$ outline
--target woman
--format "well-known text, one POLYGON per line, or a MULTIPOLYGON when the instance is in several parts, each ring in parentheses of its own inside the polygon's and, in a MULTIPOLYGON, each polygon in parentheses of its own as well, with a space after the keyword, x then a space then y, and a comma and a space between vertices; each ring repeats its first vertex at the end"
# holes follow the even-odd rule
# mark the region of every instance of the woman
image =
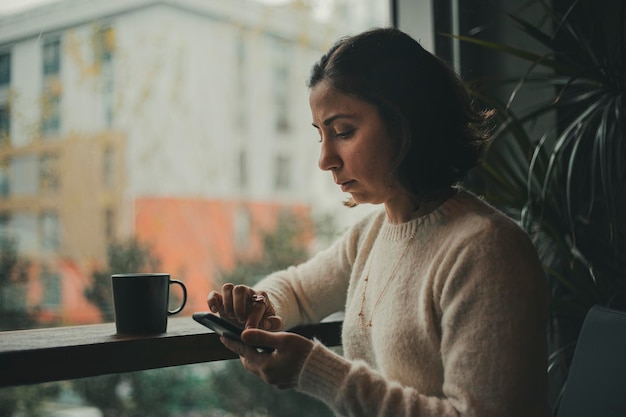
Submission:
POLYGON ((542 268, 528 236, 513 221, 457 185, 479 160, 487 138, 486 127, 490 113, 474 111, 467 90, 451 69, 408 36, 395 29, 378 29, 340 40, 314 66, 309 83, 312 118, 321 140, 320 168, 331 173, 335 182, 351 197, 347 204, 380 204, 385 208, 363 218, 330 247, 305 263, 268 276, 254 288, 225 284, 220 292, 209 293, 208 304, 211 310, 245 324, 244 344, 225 339, 221 341, 240 356, 245 368, 280 388, 294 388, 323 400, 339 416, 417 416, 548 417, 545 332, 547 313, 547 287, 542 268), (300 324, 316 322, 338 310, 345 310, 342 339, 345 356, 337 355, 318 342, 279 330, 300 324), (249 346, 275 347, 274 353, 260 353, 249 346))

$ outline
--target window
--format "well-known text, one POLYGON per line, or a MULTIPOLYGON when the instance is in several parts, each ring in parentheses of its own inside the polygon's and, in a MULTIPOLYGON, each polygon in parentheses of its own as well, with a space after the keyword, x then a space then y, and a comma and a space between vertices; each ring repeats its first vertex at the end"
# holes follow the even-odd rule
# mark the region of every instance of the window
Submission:
POLYGON ((21 282, 9 282, 7 286, 0 287, 0 305, 1 307, 0 312, 4 315, 10 314, 21 311, 26 303, 27 285, 21 282))
POLYGON ((9 186, 12 196, 36 196, 39 190, 39 186, 38 157, 33 154, 25 155, 14 156, 10 161, 9 186))
POLYGON ((9 85, 11 80, 11 54, 8 52, 0 52, 0 87, 3 86, 9 85))
MULTIPOLYGON (((27 264, 28 288, 8 288, 0 283, 0 293, 12 298, 30 327, 89 324, 109 319, 106 292, 100 301, 88 296, 110 285, 110 271, 149 268, 182 277, 190 294, 181 316, 206 309, 206 295, 227 275, 242 269, 253 279, 261 278, 259 268, 245 269, 241 255, 270 269, 276 262, 264 238, 273 228, 283 208, 301 214, 307 225, 315 224, 312 213, 344 200, 339 190, 334 195, 326 191, 335 188, 329 175, 316 169, 318 146, 311 125, 306 82, 311 66, 336 38, 376 25, 389 24, 388 0, 295 1, 243 0, 167 2, 101 2, 104 6, 95 8, 92 2, 51 0, 33 9, 2 18, 0 33, 0 75, 7 67, 10 89, 0 83, 0 105, 9 103, 11 145, 0 148, 0 212, 5 214, 4 229, 15 238, 18 258, 27 264), (336 12, 341 2, 358 5, 360 13, 349 13, 338 22, 336 12), (295 160, 310 168, 299 170, 298 188, 294 187, 295 160)), ((95 415, 124 415, 142 408, 151 416, 163 411, 175 415, 244 415, 214 401, 219 397, 196 391, 198 375, 210 385, 218 372, 194 367, 182 372, 177 368, 150 373, 137 385, 135 376, 113 375, 117 382, 106 387, 99 404, 85 394, 88 381, 80 380, 59 384, 60 390, 38 390, 33 402, 41 401, 41 414, 80 414, 77 403, 95 415), (183 404, 179 397, 168 398, 157 388, 173 384, 191 388, 183 404), (147 396, 134 395, 147 386, 147 396)), ((243 404, 251 413, 262 415, 273 396, 262 394, 262 406, 243 404)), ((324 409, 317 414, 307 408, 308 416, 331 416, 324 409)), ((261 390, 241 386, 242 392, 255 393, 261 390)), ((315 239, 311 228, 302 242, 315 239)))
POLYGON ((59 179, 58 156, 55 154, 44 153, 40 158, 39 181, 39 186, 40 192, 45 193, 56 192, 59 188, 59 179))
POLYGON ((246 47, 245 32, 242 30, 238 35, 236 41, 236 69, 235 84, 236 97, 235 126, 242 131, 246 130, 248 126, 248 116, 246 107, 247 99, 247 80, 246 76, 247 62, 247 56, 248 52, 246 47))
POLYGON ((40 217, 40 225, 41 247, 43 253, 52 254, 57 253, 61 244, 61 229, 57 213, 52 211, 44 211, 40 217))
POLYGON ((238 169, 238 179, 237 183, 239 187, 243 189, 247 187, 248 183, 248 162, 247 153, 245 150, 241 150, 238 155, 237 165, 238 169))
POLYGON ((55 39, 46 41, 43 45, 43 72, 44 76, 58 75, 60 71, 60 39, 55 39))
POLYGON ((59 77, 61 57, 60 52, 60 39, 53 39, 45 42, 43 46, 43 64, 44 86, 42 97, 42 112, 41 131, 43 136, 53 136, 58 134, 60 129, 60 119, 61 85, 59 77))
POLYGON ((39 251, 38 219, 35 213, 24 211, 15 211, 9 219, 9 228, 11 235, 15 238, 17 246, 17 252, 19 256, 28 257, 36 256, 39 251))
POLYGON ((245 249, 249 247, 250 241, 251 223, 250 214, 248 210, 244 208, 240 208, 235 211, 234 225, 235 235, 235 239, 238 248, 245 249))
MULTIPOLYGON (((49 86, 44 92, 42 99, 42 134, 45 136, 50 136, 58 134, 60 129, 60 93, 49 86)), ((53 79, 49 84, 53 86, 56 82, 53 79)))
POLYGON ((0 213, 0 239, 8 239, 9 237, 9 217, 7 213, 1 212, 0 213))
MULTIPOLYGON (((256 234, 273 224, 283 208, 311 217, 344 199, 328 174, 317 170, 318 144, 313 140, 306 82, 311 67, 337 38, 374 26, 389 25, 389 0, 305 1, 231 0, 220 2, 161 2, 157 8, 150 2, 139 2, 132 8, 125 2, 108 2, 106 8, 95 8, 87 2, 50 2, 2 19, 0 37, 0 129, 11 134, 11 146, 3 146, 0 152, 0 210, 7 213, 10 230, 18 237, 21 254, 31 256, 32 271, 39 271, 44 261, 52 274, 57 272, 74 292, 68 299, 80 301, 67 307, 64 324, 77 324, 78 308, 99 308, 84 297, 83 286, 90 281, 95 269, 109 270, 109 251, 117 239, 151 243, 151 254, 170 272, 186 271, 191 295, 185 311, 204 309, 207 289, 238 262, 235 255, 244 238, 232 239, 235 230, 249 224, 250 251, 261 257, 263 244, 256 234), (246 207, 249 222, 233 218, 233 207, 246 207), (337 20, 348 4, 358 8, 358 13, 348 13, 337 20), (308 167, 296 170, 296 161, 308 167), (56 246, 63 256, 51 254, 56 246)), ((28 278, 38 286, 38 272, 28 278)), ((121 258, 136 255, 130 251, 121 258)), ((0 0, 0 15, 5 4, 0 0)))
POLYGON ((40 279, 43 285, 43 290, 42 307, 48 309, 57 310, 61 305, 62 298, 61 295, 61 281, 60 274, 49 271, 48 268, 44 268, 41 274, 40 279))
POLYGON ((279 132, 283 132, 289 130, 289 105, 290 81, 290 72, 289 59, 292 54, 289 43, 278 39, 273 39, 273 86, 275 108, 276 114, 276 128, 279 132))
POLYGON ((111 188, 114 184, 115 178, 115 156, 114 151, 112 147, 109 146, 105 148, 103 153, 102 170, 103 185, 107 188, 111 188))
POLYGON ((100 73, 100 79, 102 91, 102 99, 104 114, 104 126, 108 128, 113 127, 114 113, 114 75, 113 60, 115 45, 115 33, 113 28, 108 25, 102 25, 95 31, 93 44, 94 64, 97 73, 100 73))
POLYGON ((104 212, 104 235, 107 242, 112 242, 115 237, 115 214, 113 209, 107 208, 104 212))
POLYGON ((0 104, 0 144, 4 143, 8 143, 10 134, 10 111, 8 105, 4 104, 0 104))
POLYGON ((281 155, 276 157, 275 164, 275 190, 289 190, 291 183, 290 174, 290 159, 285 156, 281 155))
POLYGON ((8 197, 10 193, 9 182, 10 184, 9 173, 9 162, 6 158, 5 160, 0 160, 0 199, 8 197))
POLYGON ((113 69, 111 63, 103 66, 102 73, 102 95, 104 114, 104 125, 109 128, 113 126, 114 118, 114 88, 113 69))
POLYGON ((113 28, 107 25, 103 25, 96 30, 94 36, 94 56, 96 64, 101 64, 111 62, 115 45, 115 34, 113 28))

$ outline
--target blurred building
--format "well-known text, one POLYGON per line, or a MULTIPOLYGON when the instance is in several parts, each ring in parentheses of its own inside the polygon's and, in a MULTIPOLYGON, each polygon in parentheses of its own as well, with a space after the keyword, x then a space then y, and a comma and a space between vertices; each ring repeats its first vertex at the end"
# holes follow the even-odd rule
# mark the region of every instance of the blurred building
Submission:
MULTIPOLYGON (((249 0, 61 0, 0 19, 0 232, 16 239, 19 255, 32 261, 26 304, 40 308, 42 320, 76 323, 98 321, 99 313, 82 295, 92 270, 104 266, 108 244, 133 238, 150 244, 161 261, 161 269, 186 282, 191 292, 187 312, 205 309, 205 298, 219 272, 233 267, 239 254, 258 251, 257 232, 272 227, 280 210, 294 210, 306 218, 328 211, 340 210, 341 196, 327 174, 316 172, 317 134, 311 126, 305 82, 311 65, 337 37, 388 21, 387 0, 341 1, 332 10, 312 9, 298 0, 276 8, 249 0)), ((4 305, 19 304, 10 288, 3 289, 4 305)))

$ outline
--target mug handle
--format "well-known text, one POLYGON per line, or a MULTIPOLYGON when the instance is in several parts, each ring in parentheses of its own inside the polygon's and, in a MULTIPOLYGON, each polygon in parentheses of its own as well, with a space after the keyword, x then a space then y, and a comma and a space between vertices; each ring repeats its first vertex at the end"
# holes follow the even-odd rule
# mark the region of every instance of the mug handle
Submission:
POLYGON ((187 290, 185 286, 181 281, 173 279, 169 279, 169 284, 178 284, 181 288, 183 292, 183 297, 181 305, 179 307, 172 311, 168 310, 168 316, 176 314, 180 312, 184 307, 186 303, 187 299, 187 290))

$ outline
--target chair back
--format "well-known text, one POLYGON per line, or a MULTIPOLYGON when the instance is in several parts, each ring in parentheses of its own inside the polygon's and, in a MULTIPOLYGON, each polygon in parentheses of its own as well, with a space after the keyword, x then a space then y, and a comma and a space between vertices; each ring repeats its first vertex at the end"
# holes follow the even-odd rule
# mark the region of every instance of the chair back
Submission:
POLYGON ((589 311, 583 323, 578 339, 561 402, 559 406, 558 417, 626 417, 626 312, 614 310, 599 306, 594 306, 589 311))

